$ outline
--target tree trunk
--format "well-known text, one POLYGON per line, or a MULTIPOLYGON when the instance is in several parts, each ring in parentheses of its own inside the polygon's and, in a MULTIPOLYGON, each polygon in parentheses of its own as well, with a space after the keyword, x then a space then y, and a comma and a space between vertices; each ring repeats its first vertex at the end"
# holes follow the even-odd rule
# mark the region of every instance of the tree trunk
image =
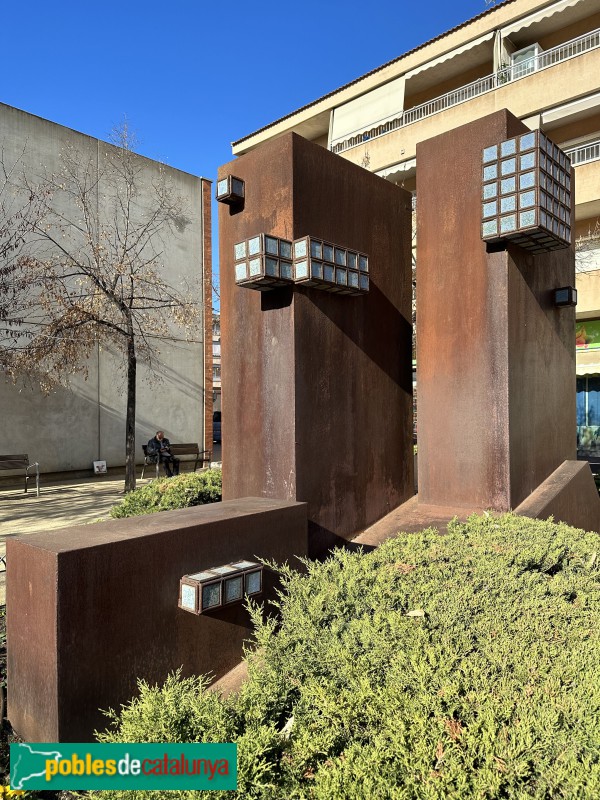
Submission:
POLYGON ((132 332, 128 338, 127 351, 127 395, 126 418, 126 453, 125 476, 125 492, 127 493, 134 490, 136 485, 135 440, 136 396, 136 370, 137 366, 134 337, 132 332))

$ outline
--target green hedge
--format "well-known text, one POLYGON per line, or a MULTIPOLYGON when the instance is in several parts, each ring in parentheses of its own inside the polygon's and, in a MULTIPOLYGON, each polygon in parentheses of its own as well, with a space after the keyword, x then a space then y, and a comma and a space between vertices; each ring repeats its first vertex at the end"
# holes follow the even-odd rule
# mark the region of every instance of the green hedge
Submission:
POLYGON ((127 494, 123 500, 111 509, 110 515, 114 518, 121 518, 183 508, 221 501, 222 497, 222 470, 212 469, 203 472, 182 474, 176 477, 158 479, 127 494))
MULTIPOLYGON (((368 555, 338 551, 325 563, 309 563, 305 576, 284 569, 278 622, 253 609, 257 650, 248 655, 249 677, 239 695, 225 701, 206 691, 204 680, 171 677, 162 688, 140 685, 140 695, 113 717, 112 729, 99 737, 104 741, 234 741, 238 743, 239 791, 221 796, 245 798, 321 798, 329 800, 535 798, 597 799, 600 795, 600 538, 562 525, 507 515, 474 517, 464 524, 451 523, 447 537, 431 531, 396 537, 368 555)), ((105 792, 104 797, 152 800, 147 792, 105 792)), ((191 798, 200 794, 177 792, 173 796, 191 798)))

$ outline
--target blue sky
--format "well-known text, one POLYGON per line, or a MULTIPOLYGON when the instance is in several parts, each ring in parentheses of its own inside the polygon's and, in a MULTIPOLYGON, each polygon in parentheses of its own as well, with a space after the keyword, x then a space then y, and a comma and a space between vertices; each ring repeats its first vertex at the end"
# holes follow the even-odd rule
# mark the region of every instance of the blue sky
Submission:
POLYGON ((487 9, 485 0, 441 1, 373 0, 369 2, 314 0, 291 2, 224 0, 145 0, 91 2, 67 0, 4 0, 2 7, 2 46, 0 50, 0 101, 99 138, 105 138, 125 114, 138 137, 140 153, 194 174, 214 179, 219 165, 232 159, 230 142, 242 137, 487 9))

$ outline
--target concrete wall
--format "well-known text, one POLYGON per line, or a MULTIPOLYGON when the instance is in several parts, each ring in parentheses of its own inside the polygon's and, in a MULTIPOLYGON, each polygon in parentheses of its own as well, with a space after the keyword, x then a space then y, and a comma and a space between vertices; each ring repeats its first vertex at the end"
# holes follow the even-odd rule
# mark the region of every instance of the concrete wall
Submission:
MULTIPOLYGON (((123 465, 125 452, 125 377, 119 366, 123 361, 116 350, 97 348, 88 361, 88 377, 72 376, 68 389, 60 389, 45 397, 39 390, 22 385, 14 386, 0 377, 0 434, 3 452, 26 452, 45 472, 91 468, 93 460, 104 459, 111 466, 123 465)), ((152 371, 138 364, 137 455, 142 458, 141 446, 161 427, 172 441, 204 441, 204 366, 202 322, 200 320, 194 344, 183 341, 161 345, 157 369, 152 371)), ((60 170, 62 153, 72 146, 101 171, 110 145, 0 103, 0 142, 7 165, 19 160, 29 179, 35 183, 60 170)), ((141 157, 143 183, 149 186, 165 169, 174 192, 182 197, 186 208, 186 219, 181 221, 175 234, 165 236, 163 261, 169 282, 178 287, 184 280, 195 283, 194 292, 199 303, 203 305, 203 240, 207 209, 203 207, 203 180, 141 157)), ((98 203, 109 214, 110 197, 103 195, 100 183, 98 203)), ((72 209, 64 206, 63 210, 72 215, 72 209)))

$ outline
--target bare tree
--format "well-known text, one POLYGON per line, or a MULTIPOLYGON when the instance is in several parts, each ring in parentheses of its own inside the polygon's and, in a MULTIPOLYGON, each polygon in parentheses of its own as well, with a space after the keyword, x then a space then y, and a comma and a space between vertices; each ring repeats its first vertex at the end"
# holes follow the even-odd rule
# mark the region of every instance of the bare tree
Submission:
POLYGON ((60 173, 37 185, 27 184, 27 189, 43 206, 43 216, 34 222, 34 239, 17 262, 20 287, 28 290, 27 306, 17 352, 12 353, 11 370, 14 377, 35 371, 44 389, 56 382, 64 383, 72 372, 86 372, 86 361, 97 344, 115 348, 122 354, 126 381, 126 411, 125 438, 126 464, 125 491, 135 488, 135 437, 137 366, 139 362, 154 366, 161 341, 182 339, 182 331, 189 339, 201 312, 192 287, 174 284, 164 260, 166 239, 179 233, 189 221, 182 201, 174 192, 164 171, 151 180, 144 170, 144 160, 134 153, 132 139, 126 123, 117 129, 102 155, 73 147, 62 153, 60 173))
POLYGON ((0 366, 6 367, 8 362, 8 354, 14 350, 21 336, 21 332, 29 302, 29 287, 19 269, 19 261, 27 240, 32 234, 41 217, 44 203, 41 197, 25 189, 19 190, 16 177, 20 170, 24 149, 20 157, 11 163, 7 163, 4 152, 0 149, 0 356, 0 366))

